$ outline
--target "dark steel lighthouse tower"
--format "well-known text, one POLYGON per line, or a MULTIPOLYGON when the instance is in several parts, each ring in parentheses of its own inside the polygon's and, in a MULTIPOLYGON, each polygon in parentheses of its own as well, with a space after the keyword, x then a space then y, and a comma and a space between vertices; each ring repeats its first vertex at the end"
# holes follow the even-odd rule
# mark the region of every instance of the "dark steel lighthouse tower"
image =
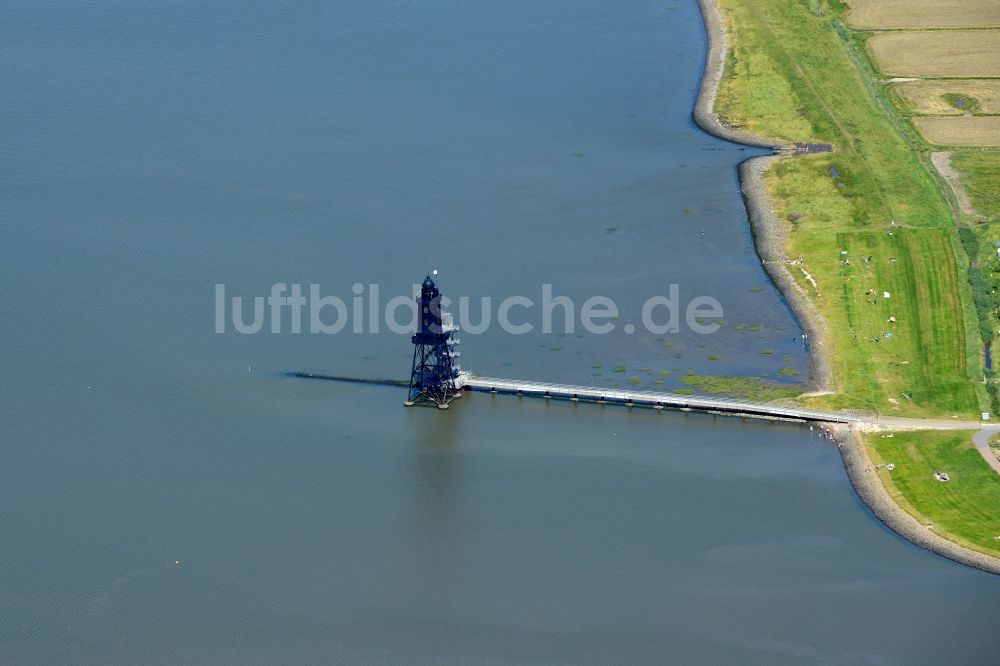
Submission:
POLYGON ((435 405, 441 409, 446 409, 451 400, 461 396, 464 379, 459 366, 453 360, 461 354, 454 347, 460 342, 454 335, 458 328, 453 323, 451 315, 441 311, 441 295, 433 280, 428 275, 422 285, 418 301, 418 332, 410 338, 414 346, 414 352, 408 399, 403 404, 410 406, 417 404, 435 405))

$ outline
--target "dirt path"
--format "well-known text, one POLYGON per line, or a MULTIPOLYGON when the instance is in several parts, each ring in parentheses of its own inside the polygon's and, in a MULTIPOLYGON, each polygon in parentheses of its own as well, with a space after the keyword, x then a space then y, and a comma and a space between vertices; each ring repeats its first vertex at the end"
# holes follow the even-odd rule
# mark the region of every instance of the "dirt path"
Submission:
POLYGON ((960 211, 965 214, 977 217, 981 217, 972 204, 960 181, 960 175, 951 164, 951 158, 954 151, 943 151, 931 153, 931 161, 937 171, 948 184, 956 197, 960 211))
POLYGON ((899 417, 877 417, 870 419, 864 419, 858 426, 858 430, 867 432, 886 430, 973 430, 977 431, 973 437, 973 442, 984 460, 1000 475, 1000 461, 989 448, 989 441, 995 435, 1000 434, 1000 425, 988 425, 982 422, 970 421, 961 421, 945 419, 922 419, 899 417))

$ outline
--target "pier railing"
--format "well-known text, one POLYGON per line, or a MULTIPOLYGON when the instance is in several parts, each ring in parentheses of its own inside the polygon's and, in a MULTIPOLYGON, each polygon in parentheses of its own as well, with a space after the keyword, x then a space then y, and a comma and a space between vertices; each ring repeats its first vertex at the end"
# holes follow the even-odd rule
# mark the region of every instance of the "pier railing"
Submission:
POLYGON ((666 409, 673 409, 742 415, 755 417, 824 422, 847 423, 859 422, 861 418, 855 414, 802 409, 777 404, 759 403, 722 398, 650 391, 630 390, 484 377, 464 375, 464 389, 473 391, 509 394, 566 400, 621 404, 666 409))

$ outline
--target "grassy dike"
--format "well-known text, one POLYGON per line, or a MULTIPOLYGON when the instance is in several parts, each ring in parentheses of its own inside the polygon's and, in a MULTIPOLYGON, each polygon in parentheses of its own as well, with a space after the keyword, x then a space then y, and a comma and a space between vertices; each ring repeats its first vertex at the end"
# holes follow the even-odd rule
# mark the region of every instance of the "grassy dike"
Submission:
POLYGON ((894 500, 935 532, 968 548, 1000 557, 1000 540, 994 538, 1000 534, 1000 477, 984 463, 971 442, 971 433, 967 431, 936 431, 931 432, 897 433, 893 437, 877 434, 868 435, 867 442, 873 462, 878 466, 878 475, 894 500), (943 483, 933 476, 938 470, 949 474, 949 480, 943 483), (891 471, 885 466, 890 463, 896 466, 891 471))
POLYGON ((839 20, 845 6, 819 0, 718 0, 730 46, 714 109, 729 126, 786 144, 798 141, 832 144, 834 152, 778 161, 764 179, 776 217, 785 228, 787 257, 804 260, 788 270, 825 319, 824 353, 828 355, 833 395, 808 399, 817 406, 876 409, 882 415, 973 417, 990 402, 974 380, 982 376, 981 346, 976 315, 965 274, 968 260, 962 249, 950 204, 928 162, 927 149, 912 129, 889 112, 854 35, 839 20))
MULTIPOLYGON (((981 324, 970 285, 970 260, 959 234, 960 218, 948 186, 930 165, 930 150, 907 120, 898 114, 864 51, 865 34, 847 29, 840 20, 847 7, 834 0, 715 0, 725 31, 727 53, 713 106, 724 137, 756 137, 757 143, 786 146, 796 142, 829 143, 834 152, 770 161, 760 182, 767 194, 767 223, 778 227, 784 258, 802 260, 784 265, 790 279, 777 278, 788 296, 790 286, 815 314, 806 324, 822 331, 819 353, 829 365, 823 379, 832 394, 802 399, 816 406, 875 409, 882 415, 957 417, 973 421, 991 402, 984 385, 981 324)), ((845 465, 858 494, 880 519, 913 543, 970 566, 1000 574, 999 516, 994 509, 1000 481, 972 446, 969 433, 927 432, 865 437, 845 429, 840 434, 845 465), (937 482, 933 472, 948 471, 954 481, 937 482), (875 465, 888 462, 897 464, 893 473, 875 465)), ((970 196, 981 204, 992 203, 990 188, 978 176, 993 166, 992 156, 967 171, 970 196)), ((973 268, 984 266, 988 231, 978 228, 973 268)), ((696 116, 710 119, 711 114, 696 108, 696 116)), ((705 12, 710 31, 714 19, 705 12)))

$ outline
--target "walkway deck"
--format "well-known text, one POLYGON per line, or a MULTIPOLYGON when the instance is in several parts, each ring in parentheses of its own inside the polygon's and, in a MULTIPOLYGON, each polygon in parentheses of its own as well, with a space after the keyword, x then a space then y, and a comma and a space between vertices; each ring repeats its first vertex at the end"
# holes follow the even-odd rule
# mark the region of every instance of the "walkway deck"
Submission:
MULTIPOLYGON (((962 420, 956 417, 951 419, 925 419, 875 415, 866 416, 847 413, 804 410, 785 406, 670 393, 605 389, 601 388, 471 376, 463 372, 460 378, 465 389, 472 391, 509 394, 533 397, 647 407, 657 409, 671 409, 756 418, 814 422, 843 423, 862 430, 929 430, 938 429, 978 431, 974 437, 976 448, 991 467, 1000 474, 1000 464, 989 445, 990 438, 1000 433, 1000 424, 962 420)), ((402 380, 360 378, 328 375, 304 372, 288 372, 287 376, 301 378, 386 385, 404 387, 410 383, 402 380)))
POLYGON ((697 411, 753 417, 813 422, 856 423, 862 420, 859 416, 843 413, 805 410, 771 404, 762 404, 717 398, 661 392, 622 390, 484 377, 465 377, 465 389, 470 391, 498 393, 566 400, 618 404, 687 411, 697 411))

